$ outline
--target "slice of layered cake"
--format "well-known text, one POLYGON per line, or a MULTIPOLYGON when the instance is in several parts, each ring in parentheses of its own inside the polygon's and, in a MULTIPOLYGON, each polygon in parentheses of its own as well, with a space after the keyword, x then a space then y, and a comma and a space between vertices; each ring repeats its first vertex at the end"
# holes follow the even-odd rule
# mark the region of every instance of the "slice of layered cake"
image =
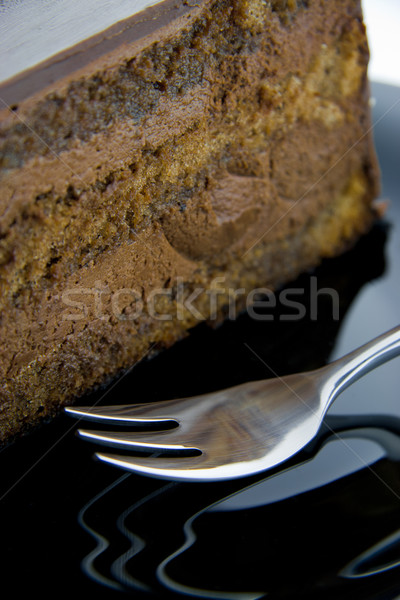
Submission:
MULTIPOLYGON (((360 4, 357 0, 164 0, 142 10, 6 78, 0 87, 1 196, 0 200, 1 370, 0 428, 3 443, 89 390, 108 381, 150 353, 175 342, 200 320, 221 320, 227 307, 260 286, 276 289, 326 258, 340 253, 369 228, 374 216, 371 204, 377 193, 376 163, 371 138, 367 73, 368 51, 360 4)), ((14 61, 12 48, 5 66, 14 61)))

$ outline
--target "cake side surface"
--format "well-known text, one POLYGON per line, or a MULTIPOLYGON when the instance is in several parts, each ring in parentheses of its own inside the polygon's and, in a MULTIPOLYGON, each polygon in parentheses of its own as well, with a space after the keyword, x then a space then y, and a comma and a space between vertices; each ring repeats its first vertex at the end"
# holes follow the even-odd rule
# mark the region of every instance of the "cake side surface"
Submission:
POLYGON ((2 376, 0 425, 3 441, 127 368, 151 350, 170 345, 201 320, 221 315, 235 298, 234 290, 243 289, 242 296, 261 286, 276 289, 324 258, 338 254, 369 228, 374 216, 371 204, 377 193, 377 169, 370 130, 367 75, 368 49, 359 3, 347 0, 336 1, 334 10, 323 1, 265 3, 260 0, 205 0, 156 31, 121 46, 61 79, 55 86, 21 101, 15 114, 3 110, 1 126, 0 275, 2 313, 0 332, 9 343, 0 350, 2 376), (217 289, 215 306, 210 306, 210 290, 217 289))

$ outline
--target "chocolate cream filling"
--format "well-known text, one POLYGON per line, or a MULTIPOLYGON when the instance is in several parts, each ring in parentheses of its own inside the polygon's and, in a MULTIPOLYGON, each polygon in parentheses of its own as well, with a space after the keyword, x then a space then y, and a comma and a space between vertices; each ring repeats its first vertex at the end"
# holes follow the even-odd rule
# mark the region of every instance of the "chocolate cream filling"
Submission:
POLYGON ((51 83, 55 60, 2 87, 14 112, 3 111, 1 124, 0 275, 2 314, 0 332, 10 343, 0 351, 2 378, 2 414, 0 424, 5 438, 94 386, 104 382, 154 349, 171 344, 198 321, 211 318, 208 292, 219 278, 218 319, 231 300, 229 291, 239 287, 249 291, 261 284, 274 289, 327 256, 335 255, 369 227, 372 219, 371 200, 376 194, 376 166, 370 131, 367 74, 368 49, 359 4, 342 0, 333 6, 319 0, 281 2, 206 0, 194 3, 165 0, 103 36, 59 57, 58 81, 51 83), (187 310, 178 295, 182 283, 188 296, 200 288, 192 303, 196 310, 187 310), (149 312, 148 299, 157 292, 157 309, 149 312), (29 87, 36 71, 40 85, 29 87))

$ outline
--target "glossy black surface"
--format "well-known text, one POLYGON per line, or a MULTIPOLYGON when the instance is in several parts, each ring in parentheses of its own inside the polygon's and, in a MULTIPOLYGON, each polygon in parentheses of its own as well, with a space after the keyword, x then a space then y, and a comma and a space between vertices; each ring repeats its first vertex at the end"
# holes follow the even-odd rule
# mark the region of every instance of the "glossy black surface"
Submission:
MULTIPOLYGON (((379 368, 344 393, 334 404, 318 439, 282 468, 260 476, 228 483, 175 484, 129 475, 93 460, 94 446, 75 437, 76 422, 64 416, 0 452, 1 587, 9 593, 52 595, 90 594, 98 598, 175 596, 179 594, 216 598, 234 597, 290 599, 351 598, 392 599, 400 595, 400 369, 398 359, 379 368)), ((332 287, 340 297, 340 321, 334 320, 329 296, 320 296, 317 321, 308 314, 300 321, 279 321, 279 305, 272 321, 256 321, 245 315, 214 330, 201 325, 185 340, 159 356, 136 366, 102 401, 106 404, 158 400, 202 393, 250 380, 317 367, 348 351, 400 322, 400 102, 400 89, 376 84, 372 90, 377 102, 374 110, 375 136, 383 177, 382 197, 391 200, 387 216, 352 251, 296 281, 294 287, 309 290, 310 277, 317 277, 319 288, 332 287)), ((97 402, 99 395, 83 400, 82 404, 97 402)))

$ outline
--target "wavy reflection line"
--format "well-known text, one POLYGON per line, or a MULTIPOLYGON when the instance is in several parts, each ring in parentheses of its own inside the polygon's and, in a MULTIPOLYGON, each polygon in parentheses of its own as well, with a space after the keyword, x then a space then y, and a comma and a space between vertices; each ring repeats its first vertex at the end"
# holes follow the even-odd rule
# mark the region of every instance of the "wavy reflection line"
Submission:
POLYGON ((342 577, 352 579, 369 577, 375 575, 391 570, 400 566, 400 558, 386 560, 386 553, 395 548, 400 548, 400 529, 389 536, 385 538, 364 552, 348 564, 339 574, 342 577))
POLYGON ((183 526, 185 541, 175 552, 171 554, 162 561, 157 568, 156 574, 161 583, 167 588, 180 593, 203 598, 208 598, 228 600, 258 600, 265 597, 266 592, 236 592, 215 590, 211 590, 196 588, 182 584, 170 578, 166 572, 169 563, 189 549, 196 542, 197 538, 193 528, 193 522, 201 515, 215 505, 221 502, 220 499, 203 508, 186 520, 183 526))
POLYGON ((139 554, 146 546, 146 542, 139 536, 128 529, 125 522, 129 515, 141 507, 146 503, 150 501, 176 485, 174 482, 171 482, 152 492, 136 502, 122 513, 117 520, 117 526, 119 530, 129 541, 131 545, 129 549, 114 561, 111 566, 111 572, 116 579, 131 587, 148 592, 152 591, 150 587, 130 575, 126 569, 126 565, 130 559, 139 554))
MULTIPOLYGON (((202 509, 188 519, 183 526, 185 541, 176 551, 165 559, 157 568, 157 575, 160 580, 167 587, 181 593, 187 593, 200 597, 232 599, 247 599, 251 600, 265 596, 265 591, 261 594, 248 592, 239 593, 231 592, 216 592, 209 590, 195 589, 177 582, 170 578, 166 572, 169 564, 176 558, 188 550, 196 542, 197 538, 193 528, 194 521, 205 512, 212 510, 230 499, 242 495, 269 480, 274 480, 283 474, 287 474, 308 463, 310 459, 285 469, 283 469, 271 477, 269 475, 263 480, 245 487, 241 491, 236 491, 202 509)), ((370 439, 381 445, 388 457, 399 460, 399 434, 382 429, 370 427, 358 430, 350 428, 349 424, 355 425, 355 416, 344 417, 336 417, 335 425, 347 426, 349 430, 341 431, 341 435, 357 437, 364 439, 370 439)), ((356 424, 362 425, 370 424, 370 417, 357 417, 356 424)), ((350 576, 350 564, 340 575, 348 577, 355 577, 354 573, 350 576)), ((379 416, 378 421, 385 425, 389 424, 386 416, 379 416)), ((400 561, 386 566, 376 573, 399 565, 400 561)), ((328 438, 322 440, 322 447, 333 437, 330 433, 328 438)), ((321 448, 314 445, 314 456, 318 454, 321 448)), ((381 545, 370 550, 382 550, 381 545)), ((364 554, 356 560, 365 559, 364 554)), ((393 542, 391 538, 386 541, 393 542)), ((351 562, 352 571, 354 566, 351 562)), ((392 427, 394 421, 391 419, 392 427)))
POLYGON ((84 572, 91 578, 97 582, 107 587, 117 590, 122 591, 123 587, 118 582, 108 578, 97 571, 94 566, 94 561, 110 546, 110 542, 102 535, 86 523, 85 518, 85 513, 98 501, 132 475, 128 473, 123 475, 95 496, 79 511, 77 519, 82 528, 96 541, 96 546, 81 562, 81 566, 84 572))

